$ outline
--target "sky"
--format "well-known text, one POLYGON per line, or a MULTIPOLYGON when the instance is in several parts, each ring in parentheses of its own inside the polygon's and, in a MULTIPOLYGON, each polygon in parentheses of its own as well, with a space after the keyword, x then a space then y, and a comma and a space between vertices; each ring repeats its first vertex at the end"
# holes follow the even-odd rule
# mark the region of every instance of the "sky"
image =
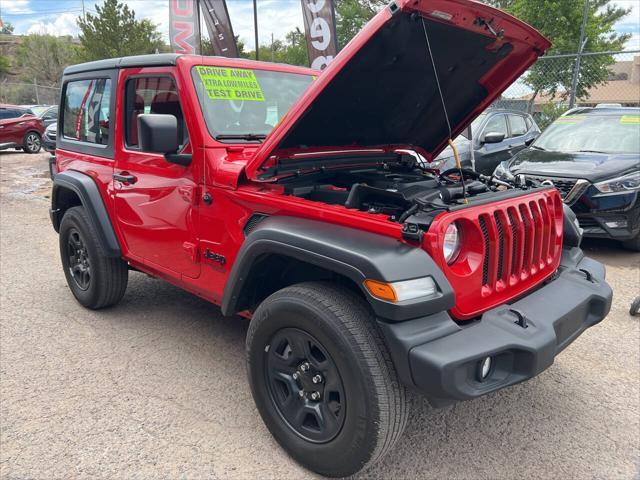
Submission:
MULTIPOLYGON (((16 34, 45 33, 57 35, 77 35, 78 29, 75 23, 77 17, 82 14, 82 0, 0 0, 0 16, 3 21, 13 23, 16 34)), ((258 0, 258 13, 260 37, 260 44, 269 44, 273 33, 275 39, 283 39, 286 33, 297 27, 303 29, 302 9, 300 0, 258 0)), ((235 33, 243 40, 249 49, 253 49, 253 8, 251 0, 226 0, 235 33)), ((123 0, 141 18, 147 18, 154 22, 168 41, 168 0, 123 0)), ((640 50, 640 0, 616 0, 612 3, 628 8, 632 8, 632 13, 615 25, 619 33, 631 33, 632 37, 625 46, 626 50, 640 50)), ((95 12, 95 3, 101 4, 102 0, 84 0, 84 5, 87 12, 95 12)))

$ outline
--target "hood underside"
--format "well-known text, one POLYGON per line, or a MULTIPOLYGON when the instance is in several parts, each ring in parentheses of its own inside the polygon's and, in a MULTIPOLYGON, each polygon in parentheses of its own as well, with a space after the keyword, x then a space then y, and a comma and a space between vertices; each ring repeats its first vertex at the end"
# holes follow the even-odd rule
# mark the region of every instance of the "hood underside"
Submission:
POLYGON ((278 165, 298 155, 325 151, 329 149, 412 148, 431 160, 445 147, 448 139, 459 134, 542 54, 551 44, 532 28, 507 14, 482 4, 468 0, 401 0, 388 6, 374 18, 334 60, 270 135, 245 169, 249 178, 265 180, 276 177, 278 165))

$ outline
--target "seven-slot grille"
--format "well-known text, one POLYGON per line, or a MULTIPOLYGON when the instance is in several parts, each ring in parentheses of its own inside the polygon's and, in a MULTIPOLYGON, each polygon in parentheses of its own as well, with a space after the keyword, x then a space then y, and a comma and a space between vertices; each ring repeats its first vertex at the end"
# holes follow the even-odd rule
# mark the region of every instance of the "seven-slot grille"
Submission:
POLYGON ((494 211, 492 215, 482 214, 478 219, 482 232, 484 245, 483 272, 482 286, 493 290, 500 287, 500 282, 504 285, 515 284, 521 279, 546 268, 554 260, 556 245, 552 238, 555 234, 555 214, 546 199, 537 199, 506 208, 494 211))
POLYGON ((471 206, 438 215, 425 238, 425 247, 446 275, 456 295, 456 306, 450 311, 457 319, 468 319, 476 317, 491 308, 509 301, 525 293, 553 274, 558 268, 562 249, 563 225, 563 208, 560 196, 557 190, 549 188, 515 198, 484 205, 471 206), (446 229, 454 221, 461 232, 462 246, 457 260, 449 266, 442 253, 442 243, 446 229))

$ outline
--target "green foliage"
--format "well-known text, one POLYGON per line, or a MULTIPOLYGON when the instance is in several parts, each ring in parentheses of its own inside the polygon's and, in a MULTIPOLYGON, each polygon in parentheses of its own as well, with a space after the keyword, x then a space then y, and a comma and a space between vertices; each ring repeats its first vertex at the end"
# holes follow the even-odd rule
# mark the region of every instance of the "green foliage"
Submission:
MULTIPOLYGON (((584 5, 583 0, 492 0, 488 2, 511 13, 531 25, 545 35, 554 45, 547 55, 578 52, 584 5)), ((621 51, 630 35, 615 33, 614 24, 628 14, 631 10, 616 6, 609 0, 590 0, 587 20, 585 52, 621 51)), ((536 95, 541 92, 553 95, 567 96, 570 91, 575 58, 569 57, 539 62, 531 69, 526 81, 536 95)), ((583 58, 577 91, 577 98, 584 97, 590 88, 607 80, 610 73, 608 67, 616 62, 610 54, 583 58)))
POLYGON ((559 105, 552 103, 547 103, 541 106, 541 111, 535 115, 535 119, 540 129, 544 131, 547 127, 563 114, 567 111, 568 107, 565 105, 559 105))
POLYGON ((8 57, 1 55, 0 56, 0 78, 4 77, 9 71, 10 69, 11 64, 8 57))
POLYGON ((336 26, 338 38, 338 44, 341 49, 346 45, 378 11, 389 3, 387 0, 335 0, 336 10, 336 26))
MULTIPOLYGON (((273 61, 292 65, 307 66, 309 65, 307 46, 305 34, 298 27, 287 34, 284 41, 279 40, 275 40, 272 45, 261 45, 259 51, 259 59, 263 61, 273 61)), ((240 54, 241 58, 255 59, 255 50, 251 51, 244 51, 244 44, 240 54)))
POLYGON ((24 37, 18 47, 17 51, 16 62, 19 66, 24 80, 31 83, 35 80, 39 85, 54 86, 59 85, 65 67, 77 61, 78 49, 71 41, 71 37, 58 37, 50 35, 31 34, 24 37))
POLYGON ((14 27, 10 22, 4 23, 0 21, 0 34, 7 34, 11 35, 14 31, 14 27))
POLYGON ((145 54, 151 54, 164 49, 161 35, 155 24, 147 19, 139 20, 135 19, 135 11, 117 0, 106 0, 101 6, 96 4, 97 15, 87 14, 85 18, 79 17, 77 22, 81 32, 79 36, 82 46, 82 59, 86 61, 125 56, 145 54))

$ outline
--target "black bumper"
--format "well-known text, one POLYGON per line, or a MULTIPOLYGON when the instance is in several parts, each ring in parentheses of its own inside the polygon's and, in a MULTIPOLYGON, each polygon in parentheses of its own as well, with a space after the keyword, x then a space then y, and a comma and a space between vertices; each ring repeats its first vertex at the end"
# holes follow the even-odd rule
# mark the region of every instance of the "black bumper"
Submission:
POLYGON ((402 382, 423 392, 435 406, 471 399, 532 378, 552 365, 556 356, 583 332, 605 318, 611 308, 612 290, 605 281, 605 270, 601 264, 584 257, 580 249, 565 250, 559 272, 556 278, 514 303, 501 306, 485 313, 480 320, 462 326, 455 323, 445 312, 414 320, 395 324, 379 322, 402 382), (478 371, 479 364, 485 357, 491 357, 493 366, 488 377, 481 382, 478 371), (521 325, 525 318, 526 328, 521 325))

